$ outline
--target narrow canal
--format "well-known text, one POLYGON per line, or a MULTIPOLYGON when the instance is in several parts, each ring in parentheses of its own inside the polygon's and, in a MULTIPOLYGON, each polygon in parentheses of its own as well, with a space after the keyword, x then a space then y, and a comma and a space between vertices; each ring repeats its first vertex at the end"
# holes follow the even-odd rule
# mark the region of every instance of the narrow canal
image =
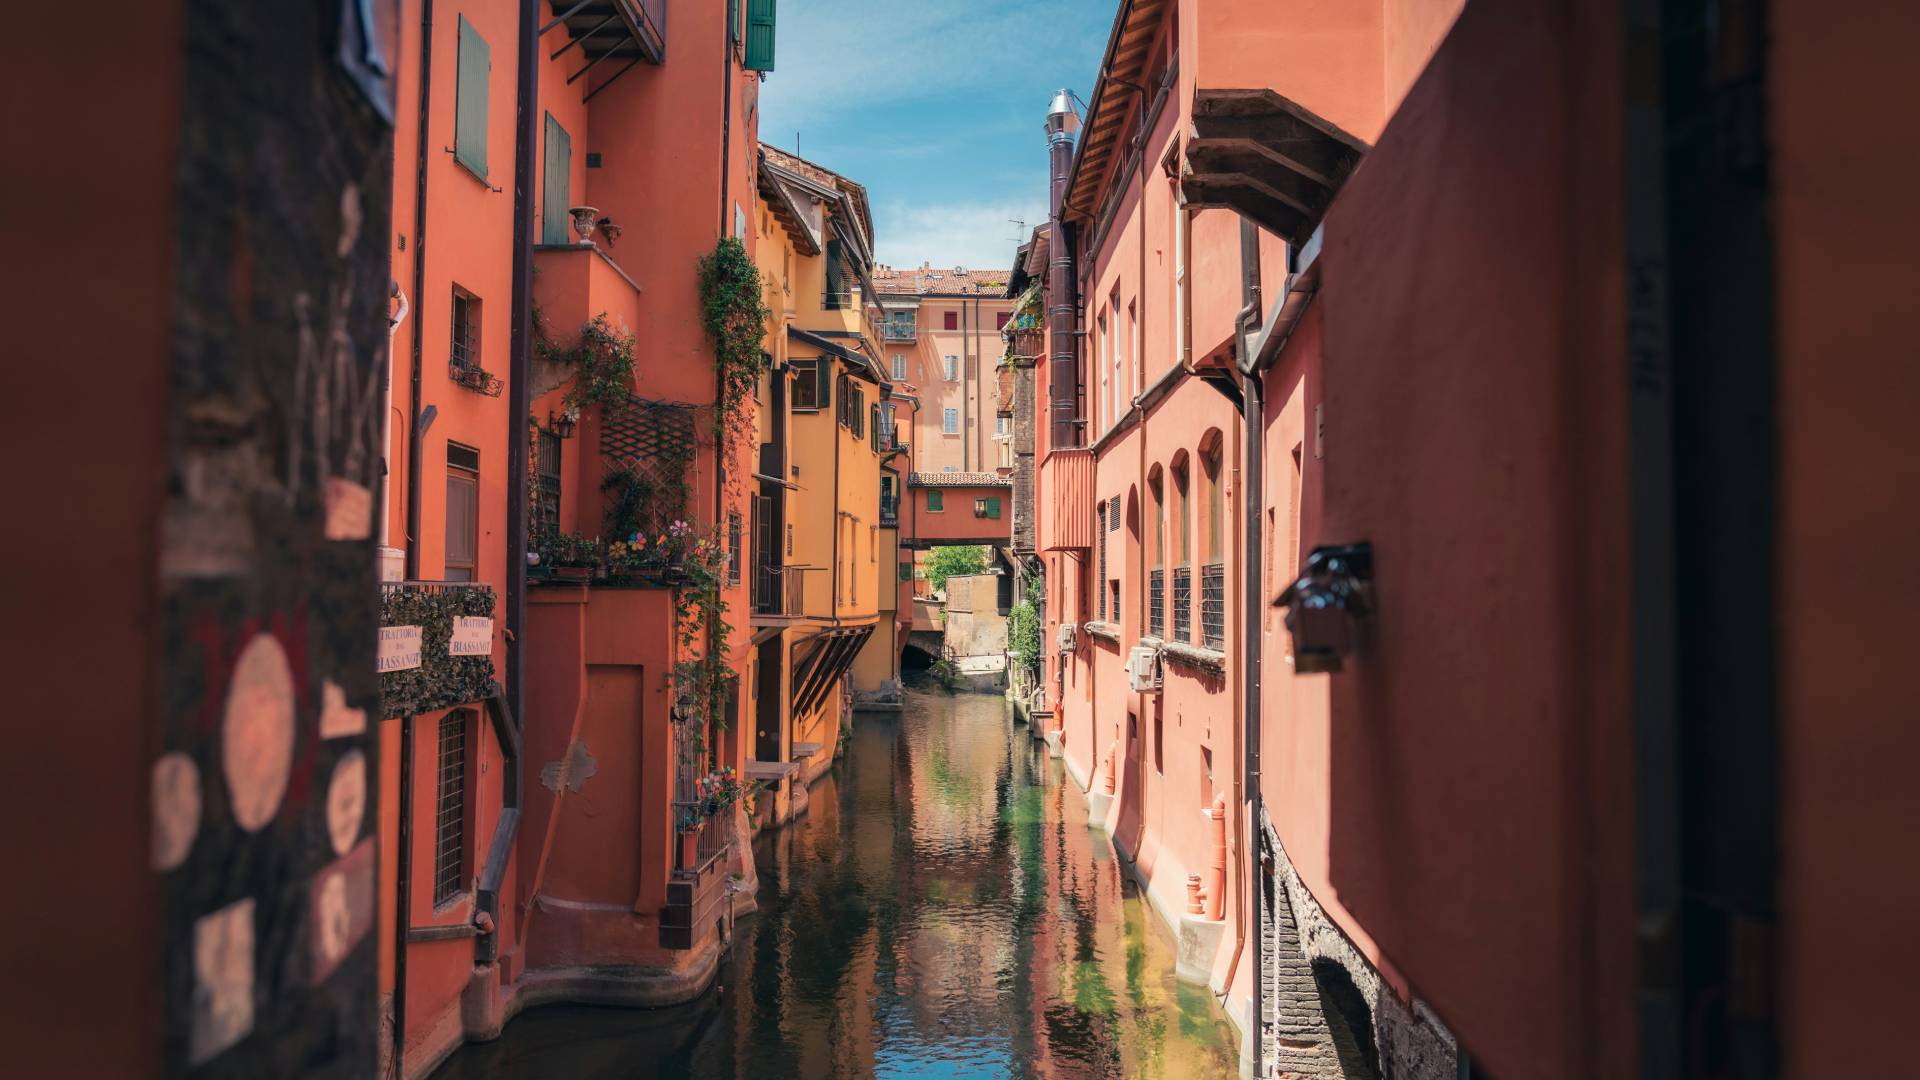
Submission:
POLYGON ((525 1078, 1108 1077, 1212 1078, 1238 1075, 1235 1032, 1208 990, 1174 981, 1174 939, 1123 874, 1105 834, 1087 829, 1084 796, 1009 717, 1001 698, 910 690, 903 714, 858 716, 845 757, 813 787, 809 816, 757 838, 760 911, 742 920, 717 990, 686 1006, 655 1011, 559 1006, 524 1012, 495 1043, 466 1047, 437 1074, 438 1080, 525 1078))

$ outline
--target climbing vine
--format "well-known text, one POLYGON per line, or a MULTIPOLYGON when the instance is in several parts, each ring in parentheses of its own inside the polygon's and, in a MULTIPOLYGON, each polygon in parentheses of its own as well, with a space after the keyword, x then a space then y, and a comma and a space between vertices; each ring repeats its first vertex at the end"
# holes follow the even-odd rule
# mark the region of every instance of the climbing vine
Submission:
POLYGON ((540 336, 536 342, 536 351, 542 362, 574 368, 575 374, 565 398, 565 406, 577 415, 577 410, 599 403, 620 404, 632 396, 635 349, 633 336, 601 313, 581 327, 579 342, 563 349, 540 336))
POLYGON ((1039 613, 1031 599, 1023 599, 1010 610, 1008 618, 1008 648, 1020 668, 1032 674, 1037 674, 1040 668, 1043 641, 1039 613))
POLYGON ((716 404, 714 434, 729 478, 738 474, 734 467, 737 449, 752 431, 752 415, 746 404, 754 397, 759 377, 768 369, 768 358, 762 346, 767 324, 772 314, 763 301, 763 281, 738 237, 723 238, 713 252, 699 261, 703 327, 714 345, 720 396, 716 404))

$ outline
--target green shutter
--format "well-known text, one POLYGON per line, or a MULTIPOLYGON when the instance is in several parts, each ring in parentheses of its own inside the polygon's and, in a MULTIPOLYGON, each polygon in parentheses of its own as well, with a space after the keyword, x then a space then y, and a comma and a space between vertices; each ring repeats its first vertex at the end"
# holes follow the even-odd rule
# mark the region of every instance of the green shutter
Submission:
POLYGON ((727 16, 728 20, 728 43, 738 42, 741 38, 739 9, 739 0, 728 0, 727 16))
POLYGON ((775 45, 775 0, 748 0, 745 55, 744 66, 747 70, 764 71, 774 71, 775 45))
POLYGON ((986 501, 987 512, 986 516, 991 519, 999 519, 1001 516, 1001 499, 998 497, 988 497, 986 501))
POLYGON ((930 511, 943 511, 943 492, 939 490, 929 490, 927 494, 927 506, 930 511))
POLYGON ((571 242, 569 234, 570 182, 570 135, 548 112, 545 118, 545 140, 542 196, 542 244, 567 244, 571 242))
POLYGON ((898 565, 898 581, 905 582, 912 580, 912 564, 903 562, 898 565))
POLYGON ((458 62, 457 67, 455 148, 457 160, 484 180, 487 176, 488 148, 487 144, 488 88, 491 67, 489 45, 462 15, 458 22, 458 62))

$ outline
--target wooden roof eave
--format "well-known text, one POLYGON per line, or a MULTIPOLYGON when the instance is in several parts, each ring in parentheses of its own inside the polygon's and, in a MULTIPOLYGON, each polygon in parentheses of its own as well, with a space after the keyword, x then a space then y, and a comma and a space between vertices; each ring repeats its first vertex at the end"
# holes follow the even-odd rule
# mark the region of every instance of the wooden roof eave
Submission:
POLYGON ((1295 245, 1305 244, 1369 148, 1367 144, 1269 88, 1252 90, 1204 90, 1197 92, 1181 170, 1182 191, 1191 207, 1234 209, 1295 245))

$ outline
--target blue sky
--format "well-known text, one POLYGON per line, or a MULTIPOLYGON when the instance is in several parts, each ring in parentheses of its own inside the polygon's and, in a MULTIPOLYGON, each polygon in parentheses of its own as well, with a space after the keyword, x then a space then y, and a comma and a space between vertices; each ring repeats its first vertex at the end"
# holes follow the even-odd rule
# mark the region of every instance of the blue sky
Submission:
POLYGON ((798 131, 798 153, 866 185, 874 213, 879 260, 894 265, 1005 267, 1012 261, 1017 218, 1032 227, 1045 216, 1047 178, 1043 120, 1052 92, 1065 85, 1088 97, 1116 7, 1115 0, 782 0, 778 7, 776 65, 763 87, 759 133, 763 142, 791 150, 798 131))

